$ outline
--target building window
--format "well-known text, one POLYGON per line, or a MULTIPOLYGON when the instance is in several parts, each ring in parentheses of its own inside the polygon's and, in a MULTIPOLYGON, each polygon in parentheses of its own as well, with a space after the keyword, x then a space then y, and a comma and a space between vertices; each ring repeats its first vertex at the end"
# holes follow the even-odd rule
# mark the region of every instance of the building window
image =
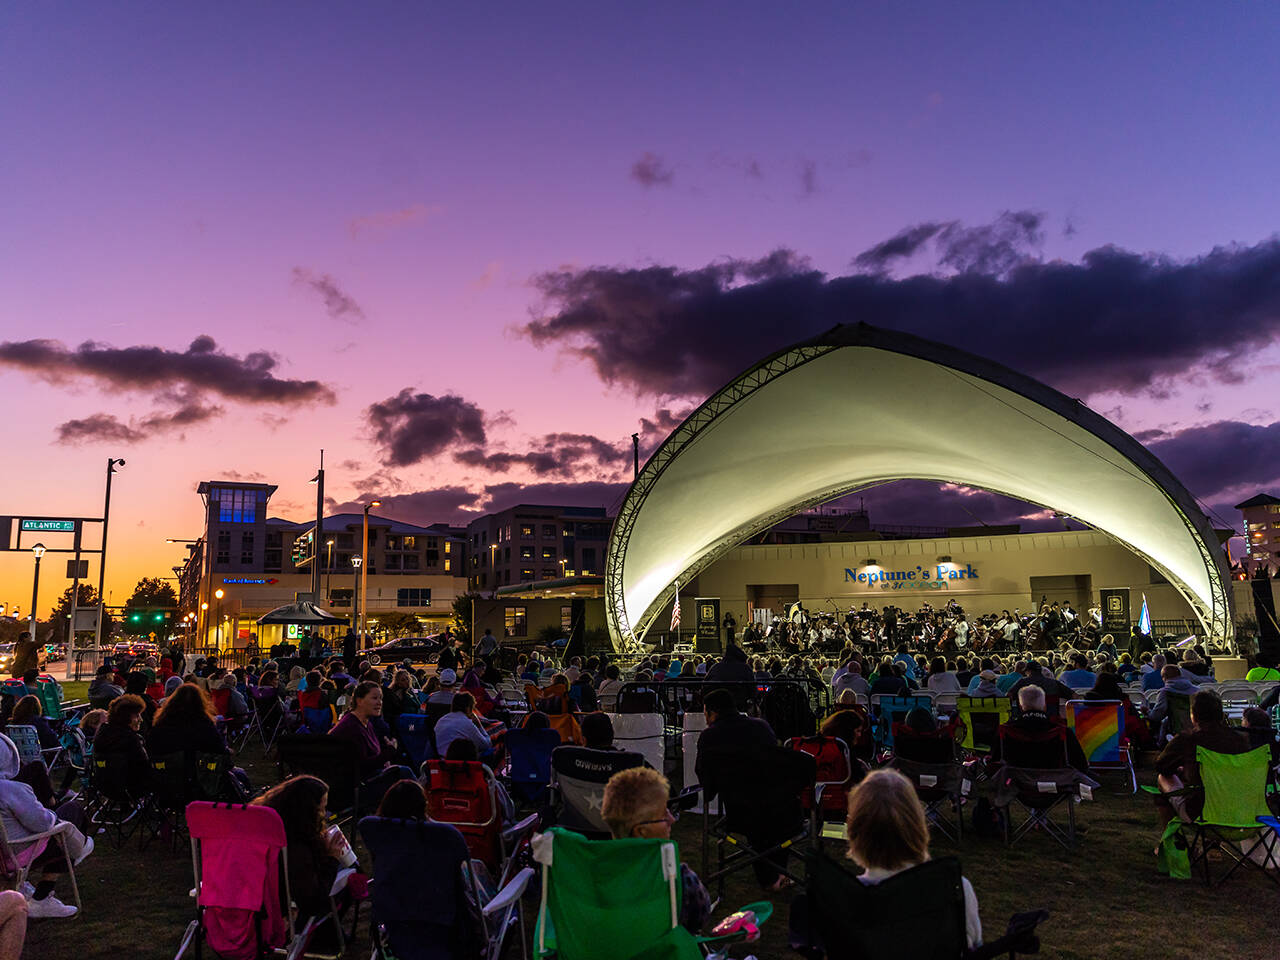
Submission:
POLYGON ((264 572, 280 573, 282 566, 282 551, 278 549, 275 550, 267 549, 264 555, 264 572))
POLYGON ((240 561, 242 565, 252 565, 254 562, 254 536, 253 532, 249 531, 241 534, 241 554, 240 561))
POLYGON ((520 549, 520 558, 523 560, 534 558, 534 548, 530 546, 522 546, 520 549))
POLYGON ((596 564, 596 550, 593 548, 587 548, 582 551, 582 572, 589 575, 594 571, 596 564))
POLYGON ((412 536, 405 536, 403 539, 403 549, 408 550, 416 550, 416 537, 412 536))
POLYGON ((452 543, 450 540, 446 539, 444 543, 444 551, 447 555, 451 553, 451 547, 452 543))
POLYGON ((431 588, 402 588, 397 590, 397 607, 423 607, 430 606, 431 598, 431 588))
POLYGON ((230 543, 231 539, 229 531, 220 531, 218 537, 217 562, 221 564, 228 564, 230 561, 230 543))
POLYGON ((556 527, 552 524, 544 524, 542 527, 542 537, 545 539, 553 539, 556 535, 556 527))
POLYGON ((504 549, 504 563, 510 563, 511 559, 511 551, 509 546, 504 549))
POLYGON ((420 569, 420 557, 415 554, 407 554, 402 557, 403 569, 407 571, 416 571, 420 569))
POLYGON ((520 527, 520 535, 522 539, 532 539, 535 535, 535 528, 533 524, 522 524, 520 527))
POLYGON ((542 579, 553 579, 556 575, 556 571, 551 568, 542 568, 541 573, 542 579))
POLYGON ((560 609, 560 622, 562 633, 567 637, 572 631, 572 605, 562 605, 560 609))
POLYGON ((386 547, 389 550, 401 550, 401 538, 396 536, 388 536, 386 547))
POLYGON ((219 506, 219 521, 225 523, 255 523, 257 519, 257 509, 261 491, 240 489, 214 488, 213 495, 219 506))
POLYGON ((520 580, 523 582, 529 582, 535 580, 535 571, 531 568, 522 568, 520 571, 520 580))
POLYGON ((505 610, 505 637, 527 637, 527 611, 525 606, 507 606, 505 610))
POLYGON ((444 566, 443 568, 445 572, 450 572, 451 568, 451 558, 446 557, 444 561, 444 566))
POLYGON ((396 554, 388 554, 385 559, 386 565, 386 569, 389 571, 399 571, 401 568, 401 556, 396 554))
POLYGON ((332 607, 351 607, 353 590, 349 588, 344 589, 334 589, 330 591, 330 598, 329 602, 332 607))
POLYGON ((543 547, 541 550, 541 560, 557 560, 555 548, 543 547))

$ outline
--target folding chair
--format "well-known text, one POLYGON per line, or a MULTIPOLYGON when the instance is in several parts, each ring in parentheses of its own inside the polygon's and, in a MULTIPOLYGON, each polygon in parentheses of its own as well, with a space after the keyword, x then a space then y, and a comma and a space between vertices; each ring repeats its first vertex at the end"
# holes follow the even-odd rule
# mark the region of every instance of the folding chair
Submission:
POLYGON ((1066 704, 1068 728, 1074 732, 1088 760, 1091 770, 1114 770, 1127 771, 1131 784, 1131 793, 1137 793, 1137 784, 1130 746, 1125 736, 1125 707, 1122 701, 1071 700, 1066 704))
POLYGON ((296 931, 293 911, 282 906, 293 903, 289 885, 287 842, 282 819, 274 809, 264 806, 229 805, 195 802, 185 812, 190 831, 196 896, 196 917, 187 927, 174 960, 181 960, 190 948, 198 959, 203 943, 228 960, 251 960, 274 951, 285 952, 288 958, 300 958, 318 922, 313 919, 302 932, 296 931))
POLYGON ((801 881, 784 863, 789 851, 809 837, 809 824, 803 814, 802 796, 812 794, 816 779, 816 760, 806 752, 776 747, 758 751, 700 751, 699 763, 704 789, 713 784, 703 801, 703 881, 709 885, 714 881, 722 898, 725 876, 766 859, 781 873, 796 883, 801 881), (767 832, 774 840, 754 850, 747 836, 767 832), (713 818, 708 801, 712 792, 719 796, 723 813, 713 818), (711 842, 715 841, 715 870, 709 870, 711 842))
MULTIPOLYGON (((559 960, 639 960, 701 960, 704 950, 715 951, 744 938, 741 933, 719 938, 695 936, 678 923, 683 888, 678 848, 671 839, 631 839, 594 841, 555 826, 533 839, 534 858, 541 870, 542 888, 534 939, 534 956, 540 960, 553 955, 559 960)), ((771 903, 758 901, 742 908, 755 912, 757 925, 762 925, 772 913, 771 903)))
POLYGON ((1071 767, 1067 759, 1067 727, 1055 724, 1042 734, 1031 734, 1005 724, 998 729, 1003 763, 994 776, 997 784, 993 804, 1005 811, 1004 830, 1006 844, 1012 844, 1034 829, 1041 829, 1069 851, 1075 842, 1075 802, 1077 798, 1092 799, 1092 790, 1100 786, 1096 781, 1071 767), (1064 828, 1051 818, 1051 813, 1061 802, 1066 804, 1069 824, 1064 828), (1021 824, 1013 824, 1013 803, 1024 810, 1025 817, 1021 824))
POLYGON ((1001 725, 1008 722, 1012 714, 1012 703, 1007 697, 958 697, 956 703, 958 716, 965 729, 961 745, 962 749, 971 754, 990 754, 998 741, 998 731, 1001 725))
POLYGON ((1170 740, 1179 733, 1192 729, 1191 712, 1191 695, 1169 691, 1165 691, 1167 711, 1161 726, 1161 731, 1164 735, 1165 741, 1170 740))
POLYGON ((47 674, 40 674, 37 678, 37 691, 36 695, 41 702, 43 715, 51 722, 55 722, 64 718, 65 714, 63 707, 63 689, 55 678, 47 674))
POLYGON ((639 753, 614 750, 598 750, 585 747, 568 745, 555 748, 552 753, 551 796, 557 807, 556 822, 559 826, 572 830, 593 839, 607 839, 611 832, 602 817, 602 804, 605 785, 614 774, 625 769, 643 766, 646 759, 639 753))
POLYGON ((19 839, 10 840, 4 827, 3 818, 0 818, 0 878, 5 879, 5 887, 21 891, 28 878, 32 863, 47 849, 50 842, 56 842, 62 851, 65 868, 71 884, 78 917, 82 915, 82 905, 74 870, 74 863, 67 841, 67 832, 73 828, 70 823, 60 822, 51 829, 27 835, 19 839))
POLYGON ((1014 915, 1004 937, 969 951, 967 944, 964 897, 960 862, 952 857, 932 859, 873 884, 865 884, 845 866, 815 849, 806 857, 808 879, 803 892, 792 901, 790 925, 791 946, 806 957, 833 960, 901 960, 905 957, 939 960, 977 960, 1021 953, 1037 953, 1040 947, 1034 928, 1049 915, 1043 910, 1014 915))
POLYGON ((645 713, 636 712, 609 715, 614 729, 614 743, 618 748, 642 754, 648 764, 661 773, 665 768, 665 740, 664 719, 660 713, 650 712, 645 713))
POLYGON ((546 802, 551 775, 552 753, 562 743, 557 731, 547 729, 537 730, 513 729, 507 732, 504 738, 508 754, 508 777, 514 799, 528 805, 540 805, 546 802))
POLYGON ((1280 846, 1274 827, 1275 819, 1267 806, 1265 789, 1270 761, 1269 747, 1264 746, 1236 755, 1221 754, 1198 745, 1196 755, 1204 793, 1204 808, 1198 819, 1182 825, 1183 834, 1190 833, 1188 852, 1192 871, 1201 865, 1206 886, 1223 883, 1244 863, 1255 867, 1280 885, 1276 870, 1267 870, 1264 865, 1275 862, 1280 846), (1232 864, 1215 882, 1211 875, 1210 852, 1217 850, 1232 864))
POLYGON ((492 774, 488 767, 478 761, 454 761, 436 759, 426 761, 423 767, 424 787, 427 794, 428 818, 432 823, 447 823, 458 829, 465 839, 472 858, 481 861, 494 877, 499 874, 504 860, 502 840, 503 823, 492 774))
POLYGON ((90 815, 90 823, 95 831, 115 832, 115 847, 120 848, 146 820, 150 791, 144 786, 131 783, 129 777, 129 759, 125 754, 96 752, 92 757, 93 787, 96 800, 90 815))
POLYGON ((927 821, 942 834, 957 843, 963 839, 963 804, 972 787, 964 767, 957 759, 955 738, 951 729, 945 728, 932 734, 916 732, 905 725, 898 725, 895 730, 895 754, 886 764, 902 773, 911 781, 924 808, 927 821))
POLYGON ((47 769, 51 770, 65 749, 61 744, 55 747, 41 747, 37 729, 32 725, 18 725, 12 724, 5 727, 4 732, 14 743, 18 750, 20 764, 41 761, 47 769))
POLYGON ((426 761, 437 756, 433 736, 434 720, 424 714, 401 714, 396 721, 396 729, 397 737, 410 762, 410 768, 419 772, 426 761))
POLYGON ((324 735, 336 724, 336 711, 332 705, 327 705, 320 707, 301 708, 302 722, 299 732, 317 735, 324 735))
POLYGON ((812 793, 802 794, 802 804, 810 820, 810 836, 816 843, 819 838, 838 839, 843 838, 849 790, 865 771, 860 764, 856 769, 845 741, 835 737, 817 735, 790 739, 783 744, 785 748, 803 752, 813 757, 815 762, 815 781, 812 793))
POLYGON ((360 813, 360 786, 362 781, 358 747, 349 740, 326 735, 302 734, 282 734, 277 741, 278 762, 283 776, 303 774, 313 775, 324 781, 329 787, 328 808, 341 824, 351 820, 360 813))
POLYGON ((919 708, 933 713, 933 697, 923 695, 897 696, 879 694, 871 697, 871 704, 876 716, 878 738, 882 748, 891 751, 893 747, 893 725, 902 723, 909 712, 919 708))
POLYGON ((454 826, 432 822, 364 817, 357 827, 374 860, 371 885, 372 917, 370 928, 375 957, 381 960, 393 955, 397 960, 455 960, 476 956, 479 932, 469 921, 468 890, 464 871, 470 856, 465 840, 454 826))
POLYGON ((151 758, 151 793, 144 827, 156 826, 150 832, 153 837, 168 832, 172 846, 181 837, 186 835, 185 811, 189 803, 196 801, 216 802, 227 799, 226 785, 229 774, 230 759, 228 755, 199 752, 189 758, 184 752, 151 758))
POLYGON ((244 745, 248 742, 254 732, 257 732, 265 750, 270 751, 275 739, 284 728, 286 719, 284 705, 276 688, 254 686, 249 688, 251 705, 252 710, 249 725, 244 737, 244 745))

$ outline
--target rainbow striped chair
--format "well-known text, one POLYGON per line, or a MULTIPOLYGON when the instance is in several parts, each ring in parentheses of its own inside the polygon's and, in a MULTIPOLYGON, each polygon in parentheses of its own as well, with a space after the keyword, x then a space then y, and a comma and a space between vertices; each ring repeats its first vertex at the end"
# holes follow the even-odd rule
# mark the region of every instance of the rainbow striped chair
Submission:
POLYGON ((1074 732, 1088 760, 1091 770, 1119 770, 1128 772, 1133 792, 1138 791, 1130 747, 1124 735, 1125 713, 1123 702, 1115 700, 1070 700, 1066 705, 1068 727, 1074 732))

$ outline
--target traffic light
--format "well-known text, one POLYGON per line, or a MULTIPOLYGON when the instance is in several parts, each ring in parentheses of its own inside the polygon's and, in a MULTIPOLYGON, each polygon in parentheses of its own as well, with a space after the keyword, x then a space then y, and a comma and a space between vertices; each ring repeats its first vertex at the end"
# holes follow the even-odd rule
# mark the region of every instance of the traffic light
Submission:
POLYGON ((155 632, 157 638, 166 637, 171 633, 175 611, 171 608, 126 608, 122 628, 126 634, 145 636, 155 632))

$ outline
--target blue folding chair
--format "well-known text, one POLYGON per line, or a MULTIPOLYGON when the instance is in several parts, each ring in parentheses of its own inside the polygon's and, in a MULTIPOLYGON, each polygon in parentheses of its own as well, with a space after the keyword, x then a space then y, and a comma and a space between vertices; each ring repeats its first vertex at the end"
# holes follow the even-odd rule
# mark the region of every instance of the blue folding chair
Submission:
POLYGON ((920 696, 898 696, 880 695, 874 706, 878 709, 877 720, 878 738, 883 748, 892 750, 894 745, 893 725, 904 723, 907 715, 914 709, 923 708, 932 714, 933 702, 931 698, 920 696))
POLYGON ((316 734, 326 734, 335 723, 334 710, 332 706, 325 706, 316 708, 303 708, 302 713, 303 720, 300 732, 316 734))
POLYGON ((530 805, 540 805, 547 802, 552 766, 552 752, 563 743, 557 730, 548 728, 535 730, 516 729, 507 731, 505 738, 509 760, 511 791, 519 801, 530 805))
POLYGON ((396 725, 398 738, 409 759, 411 768, 419 773, 425 761, 435 758, 437 754, 434 743, 433 731, 435 719, 424 714, 401 714, 397 719, 396 725))

